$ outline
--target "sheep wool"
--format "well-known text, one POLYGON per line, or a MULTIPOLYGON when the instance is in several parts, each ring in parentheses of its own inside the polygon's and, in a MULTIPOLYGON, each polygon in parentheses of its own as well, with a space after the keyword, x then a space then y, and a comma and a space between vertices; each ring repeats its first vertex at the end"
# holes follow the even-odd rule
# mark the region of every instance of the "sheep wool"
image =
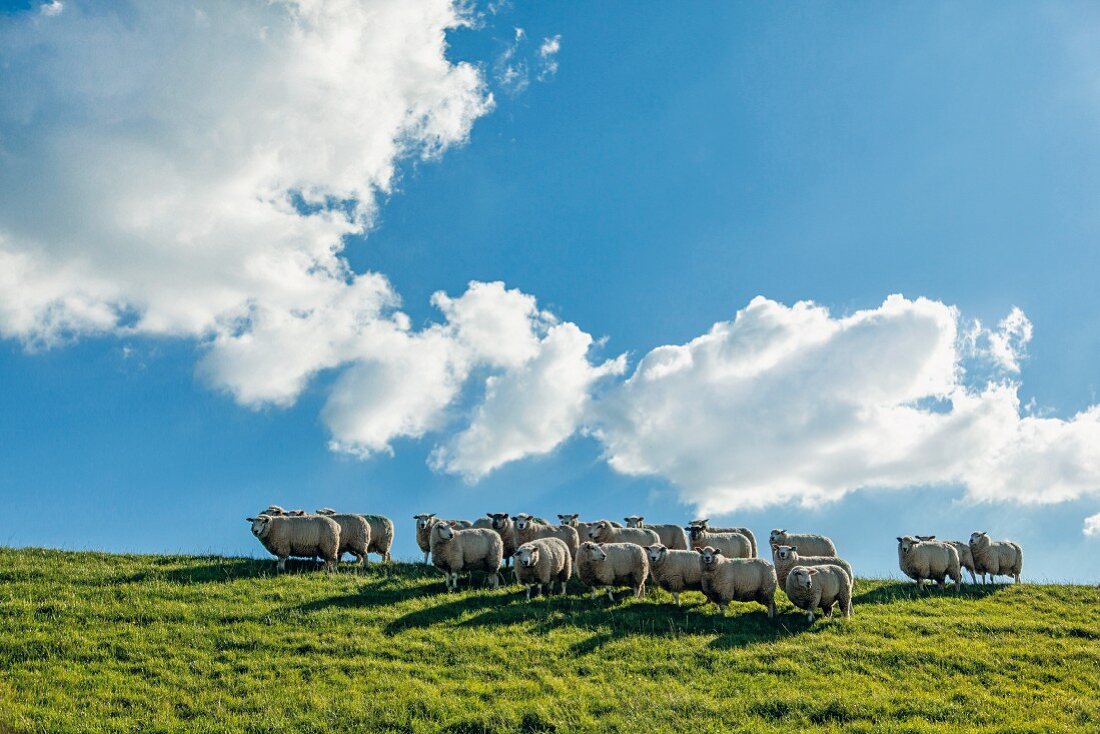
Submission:
POLYGON ((251 530, 253 534, 270 553, 278 558, 277 570, 284 571, 288 557, 313 558, 319 557, 323 559, 327 571, 335 570, 340 544, 340 525, 330 518, 319 516, 289 517, 261 514, 246 520, 252 524, 251 530))
POLYGON ((852 584, 849 572, 840 565, 825 565, 811 567, 800 565, 793 567, 786 579, 785 588, 786 595, 795 606, 807 611, 808 621, 814 622, 814 609, 820 608, 824 617, 831 616, 833 606, 838 605, 845 619, 851 616, 852 596, 852 584))
POLYGON ((687 590, 702 591, 702 572, 700 566, 698 552, 669 548, 659 543, 646 548, 651 578, 655 581, 659 587, 671 593, 677 606, 680 606, 680 594, 687 590))
POLYGON ((587 541, 581 545, 577 558, 577 572, 581 581, 592 589, 592 598, 595 599, 599 588, 605 588, 610 600, 614 602, 613 587, 628 586, 633 589, 635 598, 642 598, 645 594, 645 582, 649 573, 646 551, 640 546, 632 543, 598 543, 587 541))
POLYGON ((945 578, 950 577, 955 583, 956 591, 961 584, 962 579, 958 552, 950 545, 936 541, 921 541, 911 536, 897 537, 899 566, 904 573, 922 587, 924 580, 930 579, 935 581, 940 588, 945 587, 945 578))
POLYGON ((432 535, 431 530, 432 526, 438 522, 448 523, 459 529, 471 528, 471 522, 460 520, 445 520, 436 518, 434 513, 421 513, 413 516, 416 521, 416 539, 418 546, 424 554, 423 563, 428 564, 431 547, 431 543, 432 535))
POLYGON ((769 546, 785 545, 798 547, 799 552, 807 556, 821 556, 838 557, 837 550, 832 540, 826 536, 817 534, 800 534, 790 533, 782 529, 773 529, 769 536, 769 546))
POLYGON ((971 534, 969 543, 976 571, 983 577, 983 584, 988 573, 991 583, 996 575, 1002 575, 1014 577, 1014 583, 1020 584, 1021 580, 1023 557, 1022 548, 1014 542, 1008 541, 993 541, 986 532, 977 531, 971 534))
POLYGON ((772 554, 777 576, 777 582, 780 588, 785 588, 787 577, 792 568, 796 566, 809 566, 835 565, 844 569, 854 584, 854 575, 850 565, 847 561, 835 557, 819 556, 803 556, 798 553, 797 546, 775 545, 772 554))
MULTIPOLYGON (((962 541, 946 540, 948 541, 941 541, 955 548, 959 555, 960 567, 968 571, 974 584, 977 584, 976 568, 972 552, 968 542, 962 541)), ((936 535, 924 536, 917 535, 916 538, 922 541, 936 540, 936 535)))
POLYGON ((490 527, 500 535, 503 543, 503 552, 506 565, 510 564, 516 548, 514 529, 514 523, 508 513, 486 513, 490 521, 490 527))
POLYGON ((575 563, 580 540, 576 530, 570 525, 552 525, 541 522, 538 519, 524 513, 520 513, 513 519, 513 543, 516 548, 524 544, 541 538, 554 537, 563 541, 569 550, 571 563, 575 563))
POLYGON ((590 525, 587 534, 588 540, 598 543, 604 544, 631 543, 643 548, 661 542, 657 532, 644 528, 629 528, 615 527, 609 520, 601 520, 590 525))
POLYGON ((369 525, 363 517, 356 514, 336 513, 329 508, 322 508, 327 511, 317 510, 317 516, 331 517, 340 527, 340 543, 337 556, 338 560, 345 552, 351 554, 359 565, 366 565, 371 534, 369 525))
POLYGON ((458 529, 446 522, 436 522, 431 529, 431 556, 433 565, 445 574, 448 591, 457 590, 459 574, 464 572, 483 571, 491 575, 491 585, 493 589, 499 588, 500 580, 499 573, 502 563, 503 545, 499 535, 491 529, 481 528, 458 529))
POLYGON ((660 543, 670 549, 679 550, 688 550, 687 541, 683 529, 677 524, 645 524, 643 516, 631 516, 624 518, 627 528, 643 528, 651 530, 657 533, 660 543))
POLYGON ((717 532, 698 526, 690 525, 685 528, 690 546, 694 551, 709 546, 719 549, 725 558, 754 558, 754 554, 752 544, 748 537, 738 532, 717 532))
POLYGON ((755 601, 766 607, 769 620, 775 616, 775 592, 777 584, 774 567, 767 560, 754 558, 723 558, 719 549, 710 546, 696 550, 701 570, 702 590, 707 599, 716 604, 723 616, 731 601, 755 601))
POLYGON ((702 527, 704 530, 717 533, 740 533, 750 540, 752 557, 758 557, 758 549, 757 540, 751 530, 745 527, 711 527, 709 524, 709 519, 697 519, 689 522, 689 527, 694 526, 702 527))
POLYGON ((566 585, 572 574, 573 562, 569 549, 564 541, 554 536, 531 541, 518 547, 515 552, 515 571, 520 584, 526 586, 526 597, 530 600, 532 588, 537 586, 539 595, 546 586, 548 596, 552 595, 554 582, 560 582, 561 595, 566 593, 566 585))

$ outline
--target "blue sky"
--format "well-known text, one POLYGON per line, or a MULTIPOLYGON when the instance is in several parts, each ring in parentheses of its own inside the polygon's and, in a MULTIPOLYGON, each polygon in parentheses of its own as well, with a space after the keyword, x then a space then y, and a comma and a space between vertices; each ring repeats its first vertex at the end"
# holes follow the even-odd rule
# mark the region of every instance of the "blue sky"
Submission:
MULTIPOLYGON (((1082 534, 1083 518, 1100 512, 1093 427, 1064 423, 1096 403, 1100 310, 1097 196, 1100 192, 1100 18, 1090 5, 722 4, 688 15, 663 4, 517 4, 448 33, 447 60, 473 62, 495 104, 468 117, 430 160, 398 156, 396 180, 369 173, 367 187, 338 184, 361 170, 315 169, 305 154, 292 173, 340 199, 376 187, 370 224, 342 241, 352 270, 384 274, 415 331, 442 322, 431 294, 462 295, 470 281, 502 281, 594 338, 587 365, 625 355, 625 374, 593 378, 592 406, 552 447, 497 465, 476 481, 429 464, 433 450, 460 433, 503 363, 477 365, 442 419, 417 438, 396 434, 366 459, 328 448, 336 433, 325 407, 353 358, 318 367, 291 399, 247 400, 241 363, 211 379, 198 366, 212 350, 213 331, 133 325, 152 296, 124 285, 125 258, 104 258, 60 294, 86 296, 95 277, 111 283, 87 298, 121 306, 122 318, 74 315, 58 338, 42 340, 45 306, 23 322, 10 315, 0 346, 0 483, 11 521, 0 525, 0 543, 151 552, 261 553, 242 519, 271 502, 310 509, 324 505, 389 514, 398 523, 397 556, 413 556, 412 514, 425 511, 466 518, 497 510, 687 521, 705 503, 763 535, 774 526, 827 531, 858 570, 877 575, 895 574, 894 535, 917 532, 962 537, 979 528, 1023 542, 1029 578, 1097 580, 1095 557, 1098 537, 1082 534), (767 472, 733 449, 747 430, 766 452, 801 439, 759 427, 772 417, 720 405, 697 424, 696 413, 668 413, 678 441, 714 428, 732 449, 729 460, 684 447, 651 472, 625 474, 604 460, 625 442, 642 454, 653 448, 613 407, 653 410, 656 398, 621 388, 650 349, 689 343, 764 295, 778 304, 771 317, 790 320, 794 303, 810 300, 830 311, 820 329, 880 307, 894 293, 956 308, 960 333, 979 318, 987 342, 1015 306, 1025 313, 1034 335, 1016 348, 1018 372, 977 353, 959 357, 967 372, 950 386, 980 394, 987 379, 1015 386, 1024 416, 1058 419, 1050 444, 1081 443, 1071 457, 1042 454, 1026 467, 1060 466, 1073 489, 1035 501, 1042 491, 1001 471, 992 479, 974 467, 929 472, 852 473, 865 456, 837 452, 823 471, 817 430, 805 464, 773 478, 777 486, 808 485, 770 504, 767 472), (556 73, 549 74, 539 44, 560 34, 556 73), (519 91, 500 71, 524 63, 529 84, 519 91), (817 486, 836 498, 804 505, 817 486), (711 501, 709 480, 729 497, 711 501)), ((48 53, 87 28, 171 34, 157 10, 67 3, 56 16, 18 4, 0 17, 0 40, 42 34, 36 42, 7 44, 0 98, 13 113, 0 118, 4 196, 38 175, 41 150, 85 123, 102 133, 102 109, 70 103, 88 92, 37 70, 74 61, 48 53), (96 26, 112 13, 136 21, 96 26)), ((45 225, 27 224, 13 207, 0 211, 0 242, 50 242, 45 225)), ((158 79, 115 76, 118 58, 104 52, 89 84, 115 84, 135 98, 158 79)), ((77 226, 44 262, 60 271, 100 245, 77 226)), ((882 338, 902 359, 937 347, 897 335, 882 338)), ((219 99, 188 88, 200 102, 193 132, 217 115, 219 99)), ((258 54, 224 62, 247 79, 267 73, 258 54)), ((308 134, 335 139, 354 158, 355 134, 319 126, 308 134)), ((292 340, 263 355, 266 363, 293 359, 292 340)), ((394 36, 367 21, 366 43, 394 36)), ((138 139, 160 156, 166 134, 138 139)), ((133 126, 110 128, 111 140, 125 144, 133 126)), ((82 189, 81 207, 112 206, 82 189)), ((365 73, 358 88, 396 83, 365 73)), ((41 180, 85 174, 51 167, 41 180)), ((138 104, 117 117, 141 121, 138 104)), ((149 216, 159 232, 176 222, 149 216)))

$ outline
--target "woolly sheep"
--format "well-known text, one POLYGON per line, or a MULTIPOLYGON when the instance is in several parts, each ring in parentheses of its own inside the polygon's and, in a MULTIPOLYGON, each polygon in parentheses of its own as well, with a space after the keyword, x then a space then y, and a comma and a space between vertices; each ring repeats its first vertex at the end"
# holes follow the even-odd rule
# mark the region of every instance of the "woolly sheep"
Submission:
POLYGON ((261 514, 256 517, 246 518, 252 525, 251 530, 253 534, 270 553, 278 558, 277 570, 284 571, 288 557, 317 558, 323 558, 326 570, 335 570, 340 544, 340 526, 330 518, 318 516, 294 517, 261 514))
MULTIPOLYGON (((583 540, 588 538, 588 531, 594 523, 581 522, 579 519, 579 514, 557 514, 561 525, 568 525, 574 528, 578 534, 579 538, 583 540)), ((618 528, 622 527, 621 523, 611 521, 612 526, 618 528)))
POLYGON ((969 544, 977 573, 982 575, 984 584, 986 574, 989 574, 989 580, 993 583, 995 575, 1003 575, 1013 577, 1016 584, 1021 582, 1023 558, 1022 548, 1016 543, 1009 541, 993 541, 986 532, 978 531, 971 534, 969 544))
POLYGON ((848 562, 835 557, 819 556, 803 556, 799 554, 797 546, 777 545, 773 547, 772 555, 777 577, 777 582, 780 588, 785 588, 787 577, 790 571, 796 566, 811 566, 834 565, 844 568, 854 584, 854 575, 848 562))
POLYGON ((687 550, 688 546, 683 529, 675 524, 644 524, 644 516, 632 516, 624 518, 627 528, 643 528, 651 530, 657 533, 661 544, 670 549, 679 550, 687 550))
POLYGON ((541 538, 554 537, 563 541, 569 549, 571 563, 575 564, 579 542, 579 538, 575 529, 568 525, 552 525, 541 522, 526 513, 521 513, 516 515, 513 521, 513 541, 516 548, 524 544, 541 538))
POLYGON ((782 545, 797 546, 805 556, 825 556, 838 557, 837 550, 832 540, 826 536, 817 534, 800 534, 790 533, 782 529, 773 529, 769 536, 769 546, 782 545))
POLYGON ((717 532, 706 529, 700 526, 690 525, 685 528, 687 533, 689 546, 695 551, 709 545, 720 550, 725 558, 754 558, 751 541, 744 535, 738 532, 717 532))
POLYGON ((499 535, 491 529, 481 528, 458 529, 449 523, 437 521, 432 527, 430 541, 432 562, 446 577, 448 591, 457 590, 459 573, 464 572, 483 571, 490 574, 492 588, 497 589, 500 583, 499 573, 502 563, 503 545, 499 535))
POLYGON ((700 566, 698 552, 669 548, 659 543, 646 548, 651 577, 660 587, 671 593, 677 606, 680 606, 680 593, 687 590, 702 591, 702 572, 700 566))
POLYGON ((644 528, 627 528, 615 527, 609 520, 601 520, 588 526, 587 535, 588 539, 597 543, 631 543, 643 547, 661 542, 657 532, 644 528))
POLYGON ((953 546, 937 541, 921 541, 911 536, 897 537, 899 566, 902 571, 916 582, 919 587, 923 587, 923 580, 933 579, 941 589, 945 584, 945 577, 953 578, 957 591, 962 579, 958 553, 953 546))
MULTIPOLYGON (((941 541, 954 547, 959 555, 960 567, 968 571, 972 579, 972 583, 977 584, 976 570, 973 555, 968 542, 948 540, 946 541, 941 541)), ((924 536, 919 535, 915 537, 921 541, 925 541, 936 540, 936 535, 924 536)))
POLYGON ((635 598, 642 598, 645 594, 645 582, 649 573, 646 551, 641 546, 631 543, 598 543, 587 541, 580 546, 577 558, 577 566, 578 576, 585 585, 592 588, 592 599, 596 598, 598 588, 606 588, 609 599, 614 602, 613 587, 629 586, 633 589, 635 598))
POLYGON ((370 526, 361 515, 345 513, 336 513, 329 508, 323 508, 326 512, 318 510, 316 516, 326 516, 337 522, 340 527, 340 543, 337 555, 338 559, 346 552, 351 554, 355 558, 356 564, 367 565, 367 555, 370 544, 371 532, 370 526))
POLYGON ((416 539, 418 546, 424 554, 423 562, 427 565, 431 549, 431 529, 434 524, 438 522, 442 522, 450 524, 459 529, 466 529, 471 527, 471 522, 460 520, 447 520, 437 519, 434 513, 421 513, 413 516, 416 521, 416 539))
POLYGON ((696 550, 701 570, 701 584, 704 595, 718 606, 724 616, 730 601, 756 601, 766 607, 769 620, 775 616, 775 601, 774 596, 777 584, 775 571, 771 563, 764 559, 748 558, 723 558, 720 550, 710 546, 696 550))
POLYGON ((838 604, 845 619, 851 616, 852 594, 852 582, 849 572, 842 567, 833 563, 814 567, 799 565, 792 568, 786 580, 785 591, 791 602, 796 606, 807 611, 808 621, 814 622, 814 608, 820 608, 825 617, 831 616, 833 604, 838 604))
POLYGON ((503 547, 503 555, 506 566, 512 563, 512 558, 516 548, 514 530, 514 524, 508 513, 486 513, 490 522, 489 526, 501 536, 503 547))
POLYGON ((526 597, 530 600, 532 588, 537 586, 540 596, 544 585, 547 589, 547 594, 552 596, 554 581, 560 582, 561 593, 566 594, 566 585, 572 574, 573 560, 568 547, 564 541, 555 537, 548 537, 534 540, 519 546, 515 552, 515 570, 519 582, 526 587, 526 597))
POLYGON ((690 522, 688 527, 696 526, 708 531, 716 533, 727 533, 734 532, 742 534, 749 539, 751 545, 752 557, 758 557, 758 546, 755 536, 750 529, 743 527, 711 527, 709 524, 709 519, 697 519, 690 522))

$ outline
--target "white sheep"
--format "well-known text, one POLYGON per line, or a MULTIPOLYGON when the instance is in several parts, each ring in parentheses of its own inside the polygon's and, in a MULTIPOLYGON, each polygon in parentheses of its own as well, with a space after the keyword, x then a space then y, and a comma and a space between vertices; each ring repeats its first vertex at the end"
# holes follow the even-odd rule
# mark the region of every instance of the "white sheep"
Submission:
POLYGON ((969 544, 977 573, 981 575, 984 583, 987 573, 991 583, 996 575, 1003 575, 1013 577, 1016 584, 1021 583, 1023 556, 1022 548, 1013 541, 993 541, 986 532, 978 531, 971 534, 969 544))
POLYGON ((836 565, 842 567, 849 575, 850 580, 854 583, 854 575, 850 565, 847 561, 835 557, 821 556, 804 556, 799 553, 797 546, 775 545, 772 550, 773 560, 777 576, 777 582, 780 588, 785 588, 787 577, 791 569, 797 566, 809 566, 836 565))
POLYGON ((284 571, 288 557, 322 558, 328 571, 335 570, 340 544, 340 526, 330 518, 318 516, 294 517, 261 514, 256 517, 246 518, 251 524, 252 533, 270 553, 278 558, 277 570, 284 571))
POLYGON ((572 526, 566 525, 550 525, 525 513, 519 513, 514 518, 512 523, 513 543, 516 548, 526 543, 542 538, 554 537, 563 541, 569 549, 571 562, 575 564, 579 542, 578 534, 572 526))
POLYGON ((683 529, 675 524, 644 524, 645 517, 636 515, 624 518, 627 528, 644 528, 656 532, 662 545, 674 550, 687 550, 688 546, 683 529))
POLYGON ((659 543, 646 547, 651 578, 663 589, 671 593, 677 606, 680 606, 680 594, 687 590, 702 591, 702 572, 700 566, 698 552, 669 548, 659 543))
POLYGON ((457 590, 459 574, 463 572, 483 571, 490 574, 492 588, 497 589, 500 583, 499 571, 502 564, 503 545, 499 535, 491 529, 480 528, 458 529, 446 522, 437 522, 431 527, 431 555, 433 565, 445 574, 448 591, 457 590))
MULTIPOLYGON (((561 524, 573 527, 582 541, 588 538, 588 531, 594 523, 583 522, 579 520, 579 514, 558 514, 557 516, 561 524)), ((611 521, 612 526, 618 528, 622 527, 621 523, 611 521)))
POLYGON ((640 546, 632 543, 598 543, 587 541, 581 545, 577 558, 577 570, 579 579, 592 589, 592 599, 596 598, 598 588, 606 588, 609 599, 614 602, 613 587, 628 586, 633 589, 635 598, 642 598, 645 594, 645 582, 649 573, 646 551, 640 546))
MULTIPOLYGON (((954 547, 959 555, 960 567, 968 571, 974 584, 977 583, 976 569, 973 555, 968 542, 962 541, 946 540, 948 541, 941 541, 954 547)), ((936 540, 936 535, 923 536, 919 535, 915 537, 922 541, 927 541, 936 540)))
POLYGON ((921 541, 911 536, 897 537, 899 568, 922 589, 924 580, 929 579, 934 580, 941 589, 945 586, 945 578, 950 577, 955 583, 956 591, 960 587, 962 578, 958 553, 953 546, 937 541, 921 541))
POLYGON ((516 548, 514 530, 514 525, 509 513, 486 513, 489 523, 489 527, 498 533, 501 537, 503 545, 503 555, 506 567, 510 565, 516 548))
POLYGON ((769 546, 780 545, 797 546, 804 555, 811 556, 825 556, 838 557, 837 550, 832 540, 826 536, 818 534, 790 533, 782 529, 773 529, 769 536, 769 546))
POLYGON ((338 560, 345 552, 351 554, 359 565, 366 565, 371 536, 371 527, 361 515, 346 513, 337 513, 329 508, 323 508, 317 511, 317 516, 325 516, 335 520, 340 527, 340 544, 338 554, 338 560))
POLYGON ((657 532, 644 528, 629 528, 615 527, 609 520, 601 520, 588 526, 587 536, 589 540, 598 543, 631 543, 642 547, 646 547, 661 542, 657 532))
POLYGON ((519 583, 526 587, 526 598, 530 600, 532 588, 537 586, 540 596, 544 585, 547 589, 547 594, 552 596, 554 581, 560 582, 561 593, 566 594, 566 585, 572 574, 573 566, 573 559, 565 542, 555 537, 548 537, 534 540, 519 546, 515 552, 515 570, 519 583))
POLYGON ((709 524, 709 519, 697 519, 690 522, 688 527, 700 527, 710 532, 719 533, 729 533, 734 532, 742 534, 749 539, 751 546, 752 557, 758 557, 758 549, 757 540, 751 530, 745 527, 711 527, 709 524))
POLYGON ((777 583, 774 567, 767 560, 755 558, 722 558, 721 550, 708 546, 695 551, 699 556, 702 590, 707 599, 716 604, 723 615, 731 601, 756 601, 766 607, 769 620, 775 616, 775 592, 777 583))
POLYGON ((690 525, 685 528, 691 549, 696 550, 709 546, 719 549, 724 557, 729 558, 754 558, 751 540, 740 532, 718 532, 696 525, 690 525))
POLYGON ((416 521, 416 539, 418 546, 424 554, 423 562, 427 565, 431 549, 431 540, 432 536, 431 531, 432 526, 438 522, 442 522, 450 524, 458 529, 466 529, 471 527, 472 523, 462 520, 445 520, 436 518, 434 513, 421 513, 413 516, 416 521))
POLYGON ((852 599, 852 582, 849 572, 841 566, 827 564, 819 566, 811 567, 799 565, 792 568, 786 580, 785 591, 791 602, 796 606, 807 611, 808 621, 814 622, 814 608, 820 608, 825 617, 831 616, 833 606, 837 604, 845 618, 851 617, 852 599))

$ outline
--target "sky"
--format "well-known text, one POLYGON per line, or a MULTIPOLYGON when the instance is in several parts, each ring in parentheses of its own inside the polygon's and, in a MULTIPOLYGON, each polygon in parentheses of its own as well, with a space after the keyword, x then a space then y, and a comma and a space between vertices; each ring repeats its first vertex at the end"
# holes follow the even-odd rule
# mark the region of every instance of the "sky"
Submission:
POLYGON ((412 514, 470 518, 497 511, 685 522, 703 514, 717 523, 827 533, 860 574, 897 577, 894 536, 920 533, 960 539, 979 529, 1024 545, 1026 579, 1097 582, 1100 572, 1100 403, 1095 365, 1100 357, 1100 12, 1090 4, 713 4, 687 15, 666 4, 489 2, 469 7, 440 0, 353 2, 97 3, 66 1, 0 4, 0 332, 0 544, 128 551, 265 555, 243 520, 268 505, 384 513, 396 521, 398 558, 416 558, 412 514))

